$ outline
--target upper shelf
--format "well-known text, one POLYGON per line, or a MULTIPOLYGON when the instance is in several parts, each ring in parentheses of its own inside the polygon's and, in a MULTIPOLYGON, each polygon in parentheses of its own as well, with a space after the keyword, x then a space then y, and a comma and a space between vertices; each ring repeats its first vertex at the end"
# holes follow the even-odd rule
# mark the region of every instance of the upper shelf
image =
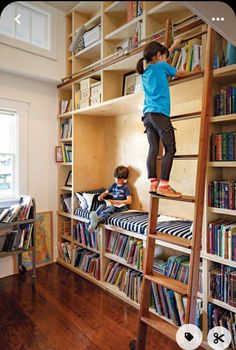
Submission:
POLYGON ((76 11, 82 14, 93 16, 94 15, 100 11, 101 11, 101 2, 99 1, 79 1, 77 5, 73 8, 71 12, 76 11))
POLYGON ((96 60, 96 59, 98 60, 100 59, 101 51, 101 40, 98 41, 91 45, 78 52, 79 53, 75 54, 75 57, 83 59, 96 60))
POLYGON ((107 6, 104 12, 107 13, 122 12, 126 12, 127 10, 128 5, 128 1, 113 1, 111 5, 107 6))
POLYGON ((143 15, 139 16, 115 30, 105 36, 105 40, 114 40, 121 41, 128 38, 133 36, 134 32, 135 32, 136 26, 138 22, 139 21, 143 20, 143 15))
POLYGON ((221 84, 226 84, 235 83, 236 79, 236 64, 232 64, 234 65, 230 65, 216 69, 215 68, 213 76, 215 80, 215 81, 220 83, 221 84))
POLYGON ((147 12, 147 15, 152 17, 160 23, 164 23, 165 22, 167 18, 176 19, 178 19, 189 14, 190 16, 191 12, 185 6, 180 3, 182 2, 166 1, 162 1, 162 2, 158 4, 152 8, 147 12))

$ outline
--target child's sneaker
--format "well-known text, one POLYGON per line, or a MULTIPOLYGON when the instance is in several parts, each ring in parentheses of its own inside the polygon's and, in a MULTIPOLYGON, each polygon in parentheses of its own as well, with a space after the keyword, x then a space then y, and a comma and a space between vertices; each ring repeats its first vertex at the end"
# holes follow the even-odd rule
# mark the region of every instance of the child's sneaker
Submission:
POLYGON ((182 197, 182 194, 179 192, 177 192, 168 185, 169 186, 164 186, 158 187, 156 193, 160 195, 168 197, 177 198, 182 197))
POLYGON ((100 221, 100 219, 98 215, 97 215, 95 211, 91 211, 93 212, 90 212, 89 216, 90 220, 90 223, 88 228, 88 232, 90 233, 94 232, 98 225, 100 221))

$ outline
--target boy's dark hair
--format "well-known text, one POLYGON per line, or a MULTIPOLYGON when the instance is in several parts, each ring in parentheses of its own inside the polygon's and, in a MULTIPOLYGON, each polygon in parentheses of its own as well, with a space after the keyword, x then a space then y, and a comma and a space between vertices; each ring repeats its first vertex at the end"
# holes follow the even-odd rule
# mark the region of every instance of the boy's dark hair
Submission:
POLYGON ((127 179, 129 174, 129 171, 127 167, 123 166, 119 166, 115 169, 114 173, 114 177, 120 179, 127 179))
POLYGON ((161 55, 166 54, 168 59, 169 55, 169 50, 163 45, 157 42, 154 41, 149 43, 145 46, 145 48, 143 52, 143 56, 137 63, 136 68, 136 72, 140 73, 138 74, 143 74, 144 70, 143 61, 145 60, 148 64, 152 59, 153 57, 157 55, 157 54, 159 51, 161 55))

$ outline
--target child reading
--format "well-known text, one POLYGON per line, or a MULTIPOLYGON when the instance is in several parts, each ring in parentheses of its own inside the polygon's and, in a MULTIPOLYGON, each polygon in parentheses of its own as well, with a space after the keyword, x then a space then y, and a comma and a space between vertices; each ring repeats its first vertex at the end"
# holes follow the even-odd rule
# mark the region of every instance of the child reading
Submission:
POLYGON ((91 233, 97 228, 100 223, 104 223, 112 214, 116 212, 120 212, 128 210, 128 206, 132 203, 131 193, 128 186, 126 184, 129 172, 128 168, 124 166, 118 166, 114 172, 115 183, 114 183, 104 192, 98 197, 98 201, 105 201, 105 203, 101 204, 96 211, 92 211, 90 214, 90 222, 88 230, 91 233), (111 196, 111 199, 105 198, 109 195, 111 196))
POLYGON ((169 90, 168 77, 182 77, 190 75, 197 71, 201 71, 201 67, 197 65, 192 72, 182 71, 178 71, 167 62, 169 54, 173 49, 181 43, 181 40, 176 40, 169 50, 161 44, 153 41, 147 44, 143 52, 143 57, 137 63, 136 70, 142 77, 142 81, 144 93, 144 102, 143 115, 142 119, 145 127, 149 144, 149 151, 147 161, 148 178, 150 181, 150 193, 153 193, 169 197, 180 197, 183 195, 171 188, 169 184, 169 179, 174 155, 176 151, 175 138, 174 129, 169 118, 170 114, 170 94, 169 90), (160 181, 158 184, 156 166, 160 140, 161 138, 165 151, 165 153, 162 161, 160 181), (149 64, 145 70, 143 64, 144 61, 149 64))

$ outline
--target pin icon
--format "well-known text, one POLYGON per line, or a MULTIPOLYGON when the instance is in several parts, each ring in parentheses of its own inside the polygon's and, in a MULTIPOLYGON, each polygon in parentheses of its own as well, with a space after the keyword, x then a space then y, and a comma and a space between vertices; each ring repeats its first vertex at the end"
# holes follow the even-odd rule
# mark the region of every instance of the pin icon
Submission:
POLYGON ((193 337, 194 338, 192 334, 188 332, 185 332, 185 336, 184 334, 185 338, 186 339, 190 342, 191 340, 192 342, 193 337))
POLYGON ((19 19, 21 15, 20 14, 15 17, 15 21, 19 24, 21 24, 21 21, 20 23, 19 19))

